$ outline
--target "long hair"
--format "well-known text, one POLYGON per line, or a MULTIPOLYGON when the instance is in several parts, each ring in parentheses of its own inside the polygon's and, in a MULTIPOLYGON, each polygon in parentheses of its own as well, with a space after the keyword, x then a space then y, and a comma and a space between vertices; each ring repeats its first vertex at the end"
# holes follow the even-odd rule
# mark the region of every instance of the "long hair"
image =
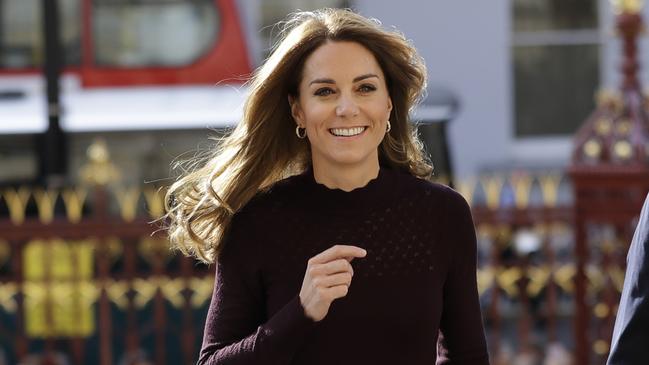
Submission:
POLYGON ((392 129, 379 145, 379 157, 381 164, 400 169, 420 178, 429 178, 433 168, 423 153, 423 147, 409 121, 409 112, 420 101, 426 82, 426 69, 423 61, 409 41, 400 32, 384 30, 377 20, 366 18, 350 10, 325 8, 317 11, 295 13, 282 23, 281 40, 277 43, 269 57, 248 82, 250 94, 244 104, 242 119, 230 134, 226 136, 201 166, 177 180, 168 190, 165 201, 170 242, 182 252, 207 263, 213 262, 220 252, 220 244, 233 215, 261 190, 283 178, 304 171, 311 163, 309 140, 298 139, 294 134, 295 124, 291 116, 288 95, 297 96, 305 60, 316 49, 328 41, 351 41, 359 43, 372 52, 386 77, 388 89, 393 105, 390 117, 392 129))

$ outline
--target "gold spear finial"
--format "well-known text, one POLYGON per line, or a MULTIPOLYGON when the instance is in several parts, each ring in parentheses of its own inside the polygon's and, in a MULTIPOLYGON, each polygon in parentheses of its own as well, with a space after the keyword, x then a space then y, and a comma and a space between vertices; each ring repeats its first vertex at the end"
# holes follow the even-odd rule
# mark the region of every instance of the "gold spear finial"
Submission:
POLYGON ((88 162, 80 168, 80 176, 82 181, 87 184, 98 185, 105 185, 112 182, 118 181, 120 178, 120 173, 110 159, 110 154, 105 140, 98 138, 90 145, 87 151, 88 162))
POLYGON ((610 0, 614 8, 616 13, 631 13, 635 14, 640 12, 643 7, 644 0, 610 0))

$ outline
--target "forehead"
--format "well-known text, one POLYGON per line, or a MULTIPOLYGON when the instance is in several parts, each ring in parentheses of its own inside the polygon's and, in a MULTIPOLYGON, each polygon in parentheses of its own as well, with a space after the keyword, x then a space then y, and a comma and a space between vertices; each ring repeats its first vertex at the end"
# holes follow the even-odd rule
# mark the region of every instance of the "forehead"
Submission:
POLYGON ((317 48, 305 61, 303 73, 303 80, 308 82, 312 79, 317 78, 332 78, 337 81, 344 81, 351 80, 360 75, 371 73, 378 75, 383 79, 383 73, 375 57, 369 50, 359 43, 344 41, 330 41, 317 48))

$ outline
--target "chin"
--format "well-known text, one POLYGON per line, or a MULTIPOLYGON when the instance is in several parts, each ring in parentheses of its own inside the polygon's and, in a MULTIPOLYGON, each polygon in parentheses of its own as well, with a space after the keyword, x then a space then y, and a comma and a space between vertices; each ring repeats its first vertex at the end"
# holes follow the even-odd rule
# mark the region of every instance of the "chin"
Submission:
POLYGON ((348 153, 343 153, 334 155, 329 157, 330 161, 336 164, 345 165, 353 165, 362 164, 369 160, 370 154, 363 153, 357 152, 350 152, 348 153))

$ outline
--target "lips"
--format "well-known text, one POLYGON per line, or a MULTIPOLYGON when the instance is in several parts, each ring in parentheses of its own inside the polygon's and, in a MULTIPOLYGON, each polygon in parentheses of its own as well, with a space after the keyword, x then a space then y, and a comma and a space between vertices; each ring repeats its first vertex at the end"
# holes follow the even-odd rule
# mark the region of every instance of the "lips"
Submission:
POLYGON ((329 129, 329 132, 333 135, 339 137, 352 137, 360 134, 364 132, 367 128, 366 126, 359 126, 361 127, 341 128, 333 128, 329 129))

